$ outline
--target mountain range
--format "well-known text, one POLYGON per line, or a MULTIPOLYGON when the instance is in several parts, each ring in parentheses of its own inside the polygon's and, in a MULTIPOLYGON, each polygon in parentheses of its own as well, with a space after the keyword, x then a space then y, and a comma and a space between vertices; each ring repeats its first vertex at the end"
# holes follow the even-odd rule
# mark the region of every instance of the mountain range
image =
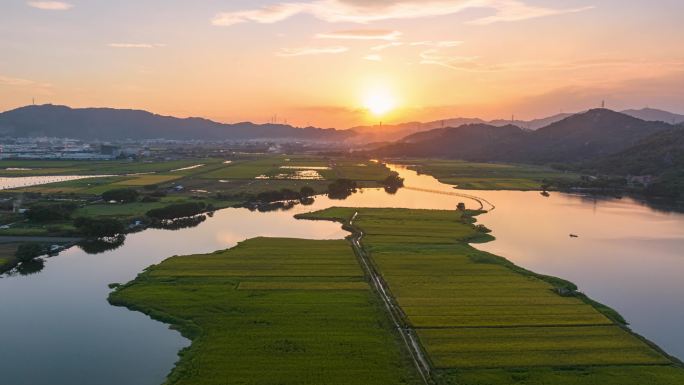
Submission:
MULTIPOLYGON (((159 139, 194 140, 286 140, 332 142, 337 143, 347 142, 356 145, 378 142, 394 142, 411 135, 437 129, 459 127, 465 125, 484 125, 498 127, 515 126, 524 131, 537 131, 576 115, 565 113, 528 121, 515 120, 511 121, 501 120, 486 121, 478 118, 454 118, 423 123, 417 122, 377 126, 359 126, 347 130, 325 129, 311 127, 301 128, 280 124, 258 124, 247 122, 231 124, 221 123, 201 118, 179 118, 159 115, 140 110, 101 108, 73 108, 50 104, 37 106, 28 106, 0 113, 0 136, 19 137, 65 137, 87 140, 159 139)), ((667 122, 684 122, 684 116, 664 111, 646 108, 641 110, 627 110, 622 113, 644 120, 667 122)))
POLYGON ((21 137, 62 137, 89 140, 156 139, 195 140, 237 140, 280 139, 310 141, 344 141, 355 134, 351 131, 308 127, 302 128, 279 124, 256 124, 248 122, 232 124, 220 123, 201 118, 178 118, 153 114, 147 111, 104 108, 87 108, 79 109, 55 105, 42 105, 38 106, 28 106, 0 113, 0 136, 21 137))
POLYGON ((379 147, 375 153, 386 156, 440 157, 479 161, 527 162, 532 163, 575 162, 603 157, 628 149, 649 136, 673 128, 670 124, 662 122, 649 122, 621 113, 605 109, 596 109, 573 115, 534 131, 527 130, 511 124, 500 127, 488 124, 468 124, 457 127, 450 127, 421 132, 409 136, 395 143, 379 147))

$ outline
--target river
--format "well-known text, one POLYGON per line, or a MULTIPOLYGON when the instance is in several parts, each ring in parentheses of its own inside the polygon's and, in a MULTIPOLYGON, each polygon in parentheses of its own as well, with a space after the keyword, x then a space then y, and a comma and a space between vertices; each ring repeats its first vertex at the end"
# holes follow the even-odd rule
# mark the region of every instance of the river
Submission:
MULTIPOLYGON (((106 301, 109 283, 123 283, 129 281, 145 268, 173 255, 204 253, 234 246, 237 242, 257 236, 296 237, 314 239, 341 239, 347 234, 336 223, 295 220, 292 215, 333 206, 453 209, 462 200, 470 207, 479 207, 474 200, 444 194, 461 191, 401 167, 395 167, 405 177, 407 186, 442 191, 444 195, 404 188, 392 196, 379 189, 365 189, 342 201, 319 197, 312 206, 299 205, 288 211, 260 213, 242 209, 223 209, 197 227, 175 231, 149 229, 136 234, 130 234, 120 248, 91 256, 75 246, 48 260, 43 271, 27 276, 14 275, 0 278, 0 342, 0 371, 3 383, 15 385, 60 385, 64 384, 115 385, 154 385, 161 384, 177 359, 177 352, 190 343, 175 331, 139 313, 111 306, 106 301)), ((680 278, 684 270, 684 215, 653 210, 634 200, 596 200, 568 194, 554 194, 546 198, 537 193, 485 191, 463 191, 463 193, 482 197, 496 206, 495 210, 480 217, 480 221, 493 229, 497 240, 477 247, 500 254, 520 265, 541 273, 556 275, 574 281, 590 296, 616 308, 631 322, 635 330, 653 340, 672 354, 684 357, 684 335, 678 328, 684 321, 684 284, 680 278), (577 233, 580 238, 569 238, 570 233, 577 233)))

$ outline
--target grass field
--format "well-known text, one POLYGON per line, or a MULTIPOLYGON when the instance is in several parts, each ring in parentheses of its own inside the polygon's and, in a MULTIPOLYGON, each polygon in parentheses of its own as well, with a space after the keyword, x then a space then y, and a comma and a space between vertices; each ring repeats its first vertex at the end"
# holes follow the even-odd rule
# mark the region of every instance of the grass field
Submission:
POLYGON ((541 186, 545 180, 578 180, 580 175, 567 173, 540 166, 503 164, 479 163, 450 160, 414 159, 406 162, 411 164, 410 168, 424 174, 432 175, 443 183, 455 185, 462 189, 479 190, 541 190, 541 186))
POLYGON ((455 211, 334 208, 300 217, 316 219, 333 219, 346 222, 358 211, 354 225, 364 232, 363 245, 404 313, 406 322, 416 330, 422 345, 437 372, 438 382, 446 384, 646 384, 671 385, 684 381, 684 370, 673 366, 673 362, 616 322, 611 311, 600 311, 580 296, 560 296, 554 286, 572 287, 571 283, 555 278, 540 276, 514 266, 505 260, 480 251, 468 245, 468 241, 486 241, 490 236, 478 232, 472 225, 472 220, 455 211), (616 376, 612 366, 618 366, 634 376, 616 376), (640 375, 642 367, 650 368, 640 375))
POLYGON ((138 310, 171 324, 194 341, 181 355, 181 359, 167 380, 169 384, 249 384, 254 385, 291 384, 330 385, 415 384, 419 383, 380 305, 374 296, 348 243, 342 240, 324 241, 259 238, 243 242, 233 249, 202 255, 174 257, 150 268, 133 282, 121 287, 110 296, 111 303, 138 310))

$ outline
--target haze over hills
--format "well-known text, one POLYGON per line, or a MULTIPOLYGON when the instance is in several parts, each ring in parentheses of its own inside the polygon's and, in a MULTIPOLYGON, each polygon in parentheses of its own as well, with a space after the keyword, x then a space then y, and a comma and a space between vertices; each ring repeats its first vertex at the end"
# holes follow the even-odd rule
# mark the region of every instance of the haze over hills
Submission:
POLYGON ((486 161, 503 161, 540 163, 559 162, 573 162, 601 157, 623 151, 649 136, 673 128, 670 124, 659 122, 649 122, 606 109, 596 109, 583 113, 573 115, 535 131, 529 131, 513 125, 500 127, 484 124, 468 125, 432 130, 411 135, 397 143, 378 148, 378 153, 388 156, 442 157, 467 160, 486 161))
POLYGON ((621 111, 626 114, 643 120, 650 121, 658 121, 675 124, 684 123, 684 115, 674 113, 662 110, 650 108, 645 108, 637 110, 633 109, 621 111))
MULTIPOLYGON (((535 131, 574 115, 587 112, 583 111, 578 113, 561 113, 546 117, 531 120, 499 119, 487 121, 479 118, 455 118, 425 122, 412 122, 389 125, 358 126, 350 129, 359 134, 352 140, 367 142, 389 142, 398 140, 415 133, 446 127, 457 127, 466 124, 485 124, 499 127, 509 125, 514 125, 527 130, 535 131)), ((658 121, 675 124, 684 122, 684 115, 651 108, 631 109, 622 111, 623 114, 647 121, 658 121)))
POLYGON ((38 106, 28 106, 0 113, 0 136, 21 137, 63 137, 88 140, 156 139, 195 140, 241 140, 264 139, 282 139, 316 141, 340 141, 352 136, 353 132, 342 130, 312 128, 300 128, 279 124, 265 124, 261 125, 247 122, 232 124, 224 124, 201 118, 178 118, 153 114, 147 111, 104 108, 87 108, 79 109, 55 105, 42 105, 38 106))

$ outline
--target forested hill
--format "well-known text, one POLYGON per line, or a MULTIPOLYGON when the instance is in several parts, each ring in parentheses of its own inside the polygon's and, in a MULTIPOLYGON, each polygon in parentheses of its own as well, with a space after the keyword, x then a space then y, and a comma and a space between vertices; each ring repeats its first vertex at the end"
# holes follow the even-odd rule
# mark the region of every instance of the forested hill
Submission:
POLYGON ((349 131, 313 128, 298 128, 287 125, 275 124, 266 124, 260 125, 248 122, 232 124, 224 124, 201 118, 178 118, 153 114, 147 111, 104 108, 91 108, 77 109, 54 105, 26 106, 0 114, 0 136, 21 137, 61 137, 91 140, 148 139, 207 140, 289 139, 311 141, 335 141, 344 140, 355 134, 349 131))

